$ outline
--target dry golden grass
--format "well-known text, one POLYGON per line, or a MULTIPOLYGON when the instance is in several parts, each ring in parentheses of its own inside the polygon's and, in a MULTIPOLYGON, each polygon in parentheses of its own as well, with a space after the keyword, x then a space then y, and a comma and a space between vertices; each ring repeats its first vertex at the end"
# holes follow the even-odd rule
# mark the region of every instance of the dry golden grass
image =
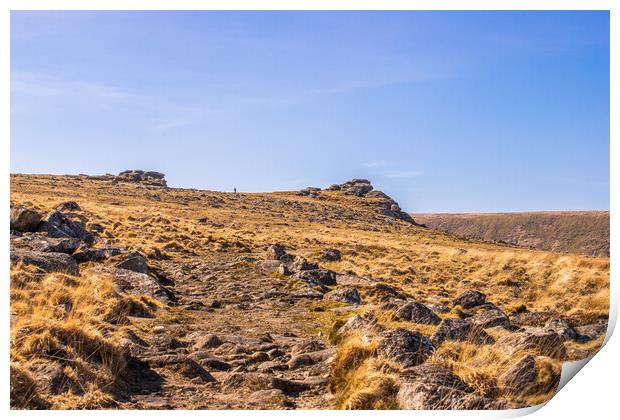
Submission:
MULTIPOLYGON (((113 399, 111 395, 125 368, 125 358, 119 344, 115 324, 126 323, 128 315, 150 313, 157 305, 148 298, 124 296, 117 293, 108 279, 85 275, 78 277, 56 273, 44 275, 29 267, 18 264, 11 269, 11 351, 12 367, 21 378, 19 386, 25 387, 29 376, 28 368, 38 365, 60 366, 66 378, 78 392, 71 391, 45 397, 51 408, 99 408, 109 406, 113 399)), ((36 387, 28 387, 26 400, 14 404, 15 408, 42 407, 36 387)))

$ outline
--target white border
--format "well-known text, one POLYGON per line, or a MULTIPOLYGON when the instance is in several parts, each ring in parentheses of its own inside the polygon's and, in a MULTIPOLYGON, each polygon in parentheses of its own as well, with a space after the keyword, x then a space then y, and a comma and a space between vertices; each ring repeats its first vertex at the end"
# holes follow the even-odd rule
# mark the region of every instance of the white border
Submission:
MULTIPOLYGON (((611 26, 610 62, 611 86, 610 116, 619 116, 618 100, 620 94, 617 82, 618 64, 617 41, 620 37, 617 1, 605 0, 580 1, 576 0, 495 0, 420 0, 416 1, 394 0, 377 1, 361 0, 288 0, 213 0, 209 1, 191 0, 87 0, 5 0, 0 7, 0 87, 1 97, 0 128, 2 135, 0 158, 4 178, 0 189, 6 215, 2 220, 4 239, 0 263, 3 271, 1 301, 3 310, 2 331, 3 344, 0 348, 4 376, 0 397, 4 410, 9 408, 9 313, 9 245, 8 236, 10 129, 10 115, 9 34, 10 10, 243 10, 491 10, 610 10, 611 26)), ((558 418, 578 417, 598 418, 617 410, 617 382, 620 375, 616 354, 620 354, 617 339, 612 338, 593 360, 577 381, 572 381, 549 402, 545 409, 535 413, 533 417, 544 418, 549 417, 558 418)), ((613 245, 618 237, 620 227, 613 216, 618 207, 620 166, 618 143, 618 117, 611 119, 610 158, 611 182, 610 204, 611 214, 612 262, 616 253, 613 245)), ((509 417, 526 414, 533 409, 503 412, 467 412, 459 411, 445 412, 356 412, 355 417, 385 416, 428 418, 446 417, 471 418, 486 418, 509 417)), ((292 416, 313 419, 318 415, 313 411, 280 412, 266 411, 220 411, 198 412, 176 411, 174 416, 205 416, 230 419, 251 416, 255 418, 277 418, 292 416)), ((618 303, 617 298, 616 265, 612 263, 611 280, 610 333, 616 322, 618 303)), ((9 415, 16 417, 33 417, 82 416, 86 412, 22 412, 10 411, 9 415)), ((115 411, 114 415, 128 418, 137 416, 168 417, 170 412, 115 411)), ((352 413, 325 411, 320 416, 341 417, 352 413)), ((89 411, 86 415, 95 417, 111 415, 109 411, 89 411)))

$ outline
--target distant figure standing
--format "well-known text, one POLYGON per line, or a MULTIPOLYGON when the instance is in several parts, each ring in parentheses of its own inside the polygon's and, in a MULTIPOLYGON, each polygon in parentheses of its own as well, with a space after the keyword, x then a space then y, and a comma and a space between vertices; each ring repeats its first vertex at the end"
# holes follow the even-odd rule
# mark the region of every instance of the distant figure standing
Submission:
POLYGON ((234 192, 236 195, 237 191, 236 187, 234 187, 234 188, 234 192))

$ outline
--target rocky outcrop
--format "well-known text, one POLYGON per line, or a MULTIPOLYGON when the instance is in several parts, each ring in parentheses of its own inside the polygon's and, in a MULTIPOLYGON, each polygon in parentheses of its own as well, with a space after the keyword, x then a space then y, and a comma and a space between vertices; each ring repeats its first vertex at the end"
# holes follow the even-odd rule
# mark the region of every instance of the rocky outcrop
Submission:
POLYGON ((333 184, 327 190, 334 191, 340 191, 346 195, 350 195, 370 199, 376 210, 381 215, 405 221, 412 224, 417 224, 413 218, 407 213, 402 211, 398 203, 386 194, 380 191, 374 189, 369 180, 365 179, 353 179, 342 184, 333 184))
POLYGON ((167 183, 165 179, 165 174, 158 172, 153 171, 133 170, 127 170, 119 173, 114 179, 118 182, 132 182, 152 186, 162 187, 166 187, 167 183))
POLYGON ((316 187, 308 187, 303 189, 298 192, 298 195, 302 196, 306 196, 312 198, 319 198, 320 196, 319 191, 320 193, 321 189, 316 187))

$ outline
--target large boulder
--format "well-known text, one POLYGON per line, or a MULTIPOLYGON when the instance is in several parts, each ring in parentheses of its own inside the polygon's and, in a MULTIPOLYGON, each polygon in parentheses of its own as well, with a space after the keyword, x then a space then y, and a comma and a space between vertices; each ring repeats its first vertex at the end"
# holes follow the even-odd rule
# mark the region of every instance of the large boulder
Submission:
POLYGON ((423 364, 406 370, 401 373, 400 379, 401 383, 397 399, 401 409, 426 410, 449 410, 460 409, 464 410, 485 409, 496 409, 511 408, 509 403, 497 402, 478 396, 471 387, 447 368, 442 366, 430 364, 423 364))
POLYGON ((77 250, 81 243, 81 240, 77 238, 52 238, 40 233, 25 233, 20 236, 11 236, 10 241, 11 246, 20 249, 41 252, 56 252, 68 254, 72 254, 77 250))
POLYGON ((510 334, 499 338, 494 346, 509 355, 519 352, 545 356, 562 360, 566 358, 566 350, 564 346, 562 338, 554 331, 536 327, 530 327, 523 331, 510 334))
POLYGON ((408 302, 398 308, 394 314, 394 318, 397 320, 410 321, 416 323, 434 325, 438 325, 442 320, 430 309, 424 304, 417 302, 408 302))
POLYGON ((453 302, 454 305, 458 305, 464 308, 464 309, 468 309, 484 304, 486 300, 486 295, 478 291, 467 291, 456 298, 453 302))
POLYGON ((160 284, 157 279, 147 274, 140 273, 121 268, 110 266, 101 266, 91 268, 90 273, 107 277, 111 279, 116 290, 121 293, 136 295, 146 295, 166 303, 168 303, 175 297, 160 284))
POLYGON ((81 223, 72 220, 62 213, 58 211, 53 211, 48 214, 40 229, 46 232, 51 237, 60 238, 65 237, 78 238, 90 245, 94 242, 94 235, 84 229, 81 223))
POLYGON ((15 230, 21 232, 34 232, 38 227, 41 221, 41 215, 35 211, 22 207, 16 206, 10 208, 10 229, 15 230))
POLYGON ((10 254, 11 263, 21 262, 26 264, 35 266, 45 272, 58 272, 76 275, 79 273, 78 264, 72 257, 64 253, 50 252, 39 252, 12 248, 10 254))
POLYGON ((431 341, 437 346, 446 341, 465 341, 477 344, 492 344, 494 341, 492 337, 481 328, 477 326, 469 319, 454 319, 450 318, 442 320, 433 336, 431 337, 431 341))
POLYGON ((418 365, 422 363, 435 351, 435 347, 427 337, 417 332, 399 328, 397 329, 384 331, 381 336, 377 349, 379 355, 391 360, 406 368, 418 365))

